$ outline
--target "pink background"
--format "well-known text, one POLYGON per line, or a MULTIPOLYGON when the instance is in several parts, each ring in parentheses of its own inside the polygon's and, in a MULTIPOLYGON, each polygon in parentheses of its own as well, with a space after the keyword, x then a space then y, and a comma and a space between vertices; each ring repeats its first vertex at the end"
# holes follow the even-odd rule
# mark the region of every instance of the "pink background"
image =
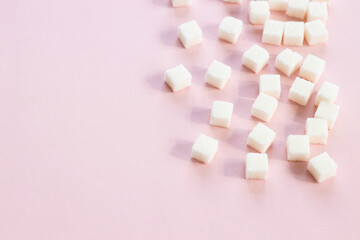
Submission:
MULTIPOLYGON (((359 18, 357 11, 360 7, 359 1, 334 1, 327 25, 331 35, 327 43, 312 47, 292 48, 305 56, 310 52, 327 60, 326 71, 321 79, 336 83, 341 87, 338 103, 342 106, 335 128, 330 132, 327 146, 311 146, 311 157, 326 150, 338 164, 338 176, 318 185, 306 170, 306 164, 290 163, 286 160, 285 142, 287 134, 303 134, 305 119, 314 115, 314 95, 306 108, 287 101, 287 93, 296 73, 289 78, 282 76, 282 94, 277 112, 269 125, 277 134, 276 141, 269 151, 269 175, 267 181, 245 181, 244 176, 244 158, 251 149, 246 146, 247 135, 257 122, 250 114, 251 105, 258 93, 258 76, 241 66, 241 54, 254 43, 261 43, 262 26, 249 25, 246 0, 242 6, 224 4, 219 0, 194 0, 193 7, 186 9, 172 9, 168 0, 127 1, 109 0, 48 1, 1 0, 0 6, 0 240, 53 240, 178 239, 360 239, 360 162, 358 158, 360 128, 358 124, 359 110, 359 18), (190 159, 191 145, 201 132, 220 140, 219 151, 211 164, 204 165, 190 159), (193 86, 174 95, 163 82, 163 71, 182 63, 193 73, 193 86), (232 78, 222 92, 204 84, 205 71, 214 58, 231 66, 233 70, 232 78), (177 25, 195 18, 203 30, 204 40, 202 44, 188 50, 182 48, 176 37, 177 25), (208 126, 211 104, 215 100, 233 101, 235 108, 230 130, 208 126), (227 14, 244 20, 243 34, 235 45, 228 44, 217 39, 217 26, 227 14)), ((265 46, 271 55, 270 63, 261 73, 276 73, 274 62, 276 55, 286 47, 265 46)), ((288 19, 272 12, 272 19, 288 19)))

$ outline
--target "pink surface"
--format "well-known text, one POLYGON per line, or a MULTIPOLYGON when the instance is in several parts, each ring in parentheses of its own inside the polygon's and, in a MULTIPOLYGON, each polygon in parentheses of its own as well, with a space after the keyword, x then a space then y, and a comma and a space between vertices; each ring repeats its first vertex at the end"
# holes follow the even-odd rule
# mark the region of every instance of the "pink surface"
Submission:
MULTIPOLYGON (((301 107, 287 101, 287 93, 296 73, 289 78, 282 76, 282 93, 277 113, 269 124, 277 133, 276 141, 269 151, 269 176, 267 181, 245 181, 244 176, 244 160, 246 153, 252 150, 246 146, 247 135, 257 122, 250 114, 251 105, 257 95, 258 77, 240 65, 242 53, 254 43, 260 43, 262 27, 249 25, 247 13, 247 2, 241 6, 223 4, 220 0, 196 0, 190 9, 172 9, 168 0, 128 1, 103 0, 54 1, 38 0, 34 1, 2 0, 0 6, 0 240, 158 239, 342 239, 351 240, 360 239, 360 187, 358 150, 360 129, 358 124, 359 110, 359 76, 360 34, 356 25, 359 19, 354 10, 360 8, 359 0, 350 2, 334 1, 329 13, 328 25, 330 36, 328 43, 312 47, 291 48, 303 54, 312 53, 327 60, 326 71, 321 80, 333 81, 341 87, 338 103, 342 106, 335 129, 330 132, 327 146, 311 146, 311 157, 326 150, 338 164, 337 177, 318 185, 306 170, 306 164, 286 162, 285 143, 287 134, 303 134, 305 119, 314 115, 314 95, 308 107, 301 107), (219 151, 211 164, 204 165, 189 159, 191 145, 201 132, 220 140, 219 151), (205 71, 214 58, 233 67, 232 78, 222 92, 204 84, 205 71), (193 73, 193 87, 174 94, 163 82, 164 71, 182 63, 193 73), (176 38, 177 25, 196 18, 204 33, 203 44, 188 50, 183 49, 176 38), (211 104, 215 100, 233 101, 235 108, 230 130, 208 126, 211 104), (217 39, 217 26, 227 14, 244 20, 243 34, 235 45, 228 44, 217 39)), ((261 73, 278 73, 274 68, 275 57, 284 47, 266 46, 271 55, 270 64, 261 73)), ((286 19, 279 14, 273 14, 271 18, 286 19)))

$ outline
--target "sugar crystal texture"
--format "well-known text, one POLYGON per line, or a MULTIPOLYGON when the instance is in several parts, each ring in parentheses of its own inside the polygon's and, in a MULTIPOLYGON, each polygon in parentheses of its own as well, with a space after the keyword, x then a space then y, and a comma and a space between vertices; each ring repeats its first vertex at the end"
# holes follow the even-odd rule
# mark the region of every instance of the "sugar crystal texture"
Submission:
POLYGON ((223 40, 231 43, 235 43, 238 39, 241 33, 243 25, 243 22, 239 19, 232 17, 228 16, 224 18, 220 24, 218 31, 218 37, 223 40))
POLYGON ((267 154, 263 153, 248 153, 246 157, 246 179, 251 180, 263 180, 267 178, 268 172, 268 158, 267 154))
POLYGON ((190 47, 198 44, 202 42, 202 31, 199 26, 195 20, 191 20, 193 21, 186 22, 179 26, 178 31, 178 37, 181 42, 185 48, 189 48, 190 47))
POLYGON ((289 99, 299 104, 299 105, 306 106, 313 92, 315 84, 311 82, 301 78, 297 77, 294 81, 289 91, 289 96, 288 94, 289 99))
POLYGON ((285 22, 284 31, 284 39, 283 41, 284 45, 297 46, 303 46, 304 36, 304 22, 296 21, 287 21, 289 22, 285 22))
POLYGON ((267 20, 265 23, 263 31, 262 39, 262 43, 264 43, 274 45, 281 45, 282 40, 283 36, 284 28, 284 22, 280 21, 272 20, 267 20))
POLYGON ((310 136, 309 137, 310 143, 315 144, 326 144, 328 136, 328 125, 327 120, 323 119, 313 118, 308 118, 306 121, 306 127, 305 125, 306 131, 306 135, 310 136))
POLYGON ((231 123, 231 120, 233 112, 233 104, 229 102, 221 101, 214 101, 212 107, 210 121, 210 125, 215 126, 223 127, 225 128, 229 128, 231 123))
POLYGON ((320 183, 336 175, 337 169, 337 165, 327 152, 325 152, 309 160, 308 166, 307 169, 312 175, 315 179, 316 181, 320 183))
POLYGON ((250 1, 249 4, 249 19, 252 24, 264 24, 266 20, 268 20, 270 17, 270 10, 268 1, 250 1))
POLYGON ((276 133, 271 129, 265 125, 261 123, 258 123, 255 127, 250 133, 248 137, 247 144, 248 145, 253 148, 259 152, 263 153, 267 151, 274 141, 276 136, 276 133))
POLYGON ((262 92, 260 92, 254 103, 252 107, 251 114, 253 116, 257 118, 266 122, 269 122, 275 113, 278 106, 278 101, 277 99, 262 92))
POLYGON ((340 109, 340 106, 336 104, 325 102, 321 101, 315 113, 315 118, 324 119, 328 121, 328 127, 329 129, 333 129, 334 126, 340 109))
POLYGON ((328 38, 329 33, 324 24, 321 20, 314 20, 305 23, 305 38, 309 46, 310 45, 314 45, 326 42, 328 38))
POLYGON ((293 51, 289 49, 286 49, 281 52, 280 52, 276 58, 275 68, 276 66, 276 68, 287 76, 289 76, 295 72, 300 66, 303 58, 301 55, 296 52, 293 52, 293 51))
POLYGON ((205 163, 210 163, 217 151, 218 147, 218 141, 205 135, 201 134, 200 135, 197 139, 193 145, 191 154, 191 158, 192 158, 205 163))
POLYGON ((287 139, 286 145, 287 147, 287 157, 288 161, 308 161, 308 160, 310 153, 310 143, 309 136, 307 135, 289 135, 287 139))
POLYGON ((164 76, 165 80, 165 81, 171 89, 175 92, 185 88, 191 85, 191 81, 192 77, 190 73, 183 65, 179 65, 179 66, 173 68, 166 71, 164 76))
POLYGON ((320 88, 317 94, 315 102, 315 104, 317 107, 320 103, 322 101, 330 103, 335 103, 336 100, 338 96, 339 90, 339 86, 333 83, 332 83, 325 81, 320 88))
POLYGON ((268 64, 270 56, 268 52, 263 48, 255 44, 254 45, 243 53, 242 60, 242 64, 254 72, 257 73, 267 64, 268 64))
POLYGON ((226 65, 225 64, 218 61, 214 60, 211 64, 207 71, 205 78, 207 83, 219 89, 222 89, 231 77, 231 67, 226 65))

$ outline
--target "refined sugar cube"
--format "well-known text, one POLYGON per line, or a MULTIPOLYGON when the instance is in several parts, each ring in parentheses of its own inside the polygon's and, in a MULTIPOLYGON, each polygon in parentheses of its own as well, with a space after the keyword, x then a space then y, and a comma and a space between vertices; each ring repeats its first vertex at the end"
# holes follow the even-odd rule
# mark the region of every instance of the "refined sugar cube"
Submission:
POLYGON ((295 72, 300 66, 303 57, 299 54, 290 50, 291 49, 286 49, 279 53, 279 54, 276 59, 275 67, 287 76, 289 76, 295 72))
POLYGON ((279 11, 286 11, 288 4, 288 0, 269 0, 269 4, 270 10, 279 11))
POLYGON ((259 152, 263 153, 267 151, 270 146, 271 146, 275 139, 276 134, 273 130, 261 123, 258 123, 255 128, 251 131, 248 137, 247 144, 248 145, 253 148, 259 152))
POLYGON ((252 24, 264 24, 266 20, 268 20, 270 17, 270 10, 268 1, 250 1, 249 4, 249 19, 252 24))
POLYGON ((324 119, 328 121, 328 127, 329 129, 333 129, 334 126, 340 109, 340 106, 336 104, 325 102, 320 102, 320 103, 315 113, 315 118, 324 119))
POLYGON ((262 43, 265 43, 275 45, 281 45, 283 35, 284 27, 284 22, 280 21, 271 20, 267 20, 265 23, 263 31, 262 39, 262 43))
POLYGON ((311 159, 310 158, 307 169, 312 175, 315 179, 316 181, 320 183, 336 175, 337 169, 337 165, 327 152, 325 152, 311 159))
POLYGON ((330 0, 311 0, 314 2, 323 2, 327 3, 328 6, 330 6, 332 1, 330 0))
POLYGON ((309 137, 310 143, 315 144, 326 144, 328 136, 328 124, 327 120, 323 119, 313 118, 308 118, 306 121, 306 127, 305 125, 306 131, 306 135, 310 136, 309 137))
POLYGON ((335 84, 328 82, 325 81, 322 85, 317 94, 315 102, 315 105, 318 106, 321 101, 327 102, 329 103, 333 103, 336 101, 339 91, 339 86, 338 86, 335 84))
POLYGON ((305 59, 300 69, 299 76, 305 79, 315 83, 319 80, 325 68, 325 66, 326 62, 318 57, 317 57, 313 55, 309 54, 305 59))
POLYGON ((278 101, 277 99, 262 92, 260 92, 260 93, 256 99, 252 107, 251 114, 253 116, 257 118, 266 122, 269 122, 273 116, 276 111, 278 105, 278 101))
POLYGON ((259 93, 262 92, 277 99, 281 98, 280 97, 281 89, 280 79, 280 75, 270 74, 262 74, 264 75, 260 75, 259 88, 259 93))
POLYGON ((311 82, 305 80, 301 78, 297 77, 294 81, 289 91, 289 95, 288 98, 293 101, 299 104, 299 105, 306 106, 313 92, 315 84, 311 82))
POLYGON ((187 87, 191 85, 191 81, 192 77, 190 73, 183 65, 179 65, 179 66, 173 68, 166 71, 164 76, 165 80, 165 81, 172 90, 174 92, 178 91, 187 87))
POLYGON ((229 102, 219 101, 214 101, 212 107, 210 121, 210 125, 215 126, 223 127, 225 128, 229 128, 230 126, 233 110, 233 104, 229 102))
POLYGON ((172 0, 172 3, 173 7, 182 7, 189 6, 191 4, 191 0, 172 0))
POLYGON ((285 22, 284 31, 284 41, 283 39, 284 45, 299 46, 303 46, 304 36, 304 22, 294 21, 287 21, 289 22, 285 22))
POLYGON ((327 2, 310 2, 308 6, 307 21, 318 20, 318 19, 326 23, 328 16, 327 2))
POLYGON ((179 26, 178 31, 178 37, 181 42, 185 48, 188 48, 195 45, 200 43, 201 41, 202 43, 202 31, 195 20, 189 22, 187 22, 179 26))
POLYGON ((231 74, 231 67, 224 64, 215 60, 211 63, 211 64, 207 71, 206 76, 206 82, 211 85, 219 89, 222 89, 230 78, 231 74))
POLYGON ((191 154, 191 158, 192 158, 205 163, 210 163, 217 151, 218 147, 218 141, 205 135, 201 134, 200 135, 197 139, 193 145, 191 154))
POLYGON ((310 143, 309 136, 307 135, 289 135, 287 139, 286 145, 287 147, 287 157, 288 161, 308 161, 308 160, 310 153, 310 143))
POLYGON ((241 33, 243 25, 243 22, 240 20, 233 17, 228 16, 224 18, 221 23, 218 30, 218 37, 223 40, 227 41, 231 43, 235 43, 238 39, 241 33))
POLYGON ((305 25, 305 38, 307 42, 309 45, 313 45, 325 42, 327 41, 329 33, 324 24, 321 20, 313 20, 315 21, 306 22, 305 25))
POLYGON ((247 67, 254 72, 257 73, 267 64, 268 64, 270 55, 269 54, 265 49, 255 44, 254 45, 243 53, 242 60, 242 64, 247 67))
POLYGON ((287 5, 286 15, 300 19, 304 19, 307 12, 309 0, 289 0, 288 7, 287 5))
POLYGON ((235 3, 239 4, 242 3, 242 0, 223 0, 223 2, 228 3, 235 3))
POLYGON ((268 158, 267 154, 263 153, 248 153, 246 157, 246 179, 252 180, 263 180, 267 178, 268 170, 268 158))

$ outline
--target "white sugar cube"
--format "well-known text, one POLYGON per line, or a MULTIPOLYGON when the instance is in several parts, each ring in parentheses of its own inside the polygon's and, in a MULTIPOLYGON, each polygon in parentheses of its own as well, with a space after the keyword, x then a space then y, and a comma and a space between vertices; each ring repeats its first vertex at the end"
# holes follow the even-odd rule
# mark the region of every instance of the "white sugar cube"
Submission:
POLYGON ((334 103, 336 100, 338 96, 339 90, 339 86, 338 86, 335 84, 328 82, 325 81, 322 85, 317 94, 315 102, 315 105, 318 106, 321 101, 322 101, 330 103, 334 103))
POLYGON ((340 109, 340 106, 336 104, 325 102, 320 102, 320 103, 315 113, 315 118, 324 119, 328 121, 328 127, 329 129, 333 129, 334 126, 340 109))
POLYGON ((267 64, 268 64, 270 55, 269 55, 268 51, 255 44, 254 45, 243 53, 242 60, 242 64, 247 67, 254 72, 257 73, 267 64))
POLYGON ((253 180, 263 180, 267 178, 268 170, 268 158, 267 154, 263 153, 248 153, 246 157, 246 179, 253 180))
POLYGON ((248 137, 247 144, 248 145, 253 148, 259 152, 263 153, 267 151, 274 141, 276 136, 276 133, 271 129, 265 125, 261 123, 258 123, 255 128, 251 131, 248 137))
POLYGON ((222 89, 231 77, 231 67, 224 64, 218 61, 214 60, 211 64, 207 71, 206 76, 206 82, 211 85, 219 89, 222 89))
POLYGON ((191 81, 192 77, 190 73, 183 65, 179 65, 179 66, 173 68, 166 71, 164 76, 165 80, 165 81, 172 90, 174 92, 178 91, 187 87, 191 85, 191 81))
POLYGON ((287 5, 286 15, 300 19, 304 19, 307 12, 309 0, 289 0, 288 7, 287 5))
POLYGON ((329 33, 324 24, 321 20, 313 20, 315 21, 306 22, 305 25, 305 38, 307 42, 309 45, 313 45, 326 42, 328 38, 329 33))
POLYGON ((241 33, 243 25, 243 23, 242 21, 238 19, 233 17, 228 16, 224 18, 221 23, 218 30, 218 37, 223 40, 227 41, 231 43, 235 43, 238 39, 241 33))
POLYGON ((311 82, 301 78, 297 77, 294 81, 289 91, 289 93, 288 98, 293 101, 299 104, 299 105, 306 106, 313 92, 315 84, 311 82))
POLYGON ((300 67, 303 57, 299 54, 296 52, 294 52, 289 49, 286 49, 279 53, 279 54, 276 58, 276 62, 275 64, 276 68, 286 75, 286 76, 290 76, 292 74, 300 67))
POLYGON ((287 139, 286 145, 287 147, 287 157, 288 161, 308 161, 308 160, 310 153, 310 143, 309 136, 307 135, 289 135, 287 139))
POLYGON ((316 181, 320 183, 336 175, 337 169, 337 165, 327 152, 325 152, 309 160, 308 166, 307 169, 312 175, 315 179, 316 181))
POLYGON ((190 47, 198 44, 202 42, 202 31, 195 20, 184 23, 178 27, 178 37, 181 42, 185 48, 189 48, 190 47))
POLYGON ((266 20, 268 20, 270 17, 270 10, 268 1, 250 1, 249 4, 249 19, 252 24, 264 24, 266 20))
POLYGON ((242 3, 242 0, 223 0, 223 2, 228 3, 234 3, 238 4, 242 3))
POLYGON ((285 22, 284 31, 284 39, 283 41, 284 45, 297 46, 303 46, 304 36, 304 22, 294 21, 287 21, 289 22, 285 22))
POLYGON ((266 122, 269 122, 275 113, 278 106, 278 101, 277 99, 262 92, 260 92, 260 93, 256 99, 252 107, 251 114, 253 116, 257 118, 266 122))
POLYGON ((332 1, 330 0, 311 0, 314 2, 323 2, 327 3, 328 6, 330 6, 332 1))
POLYGON ((193 145, 191 154, 191 158, 192 158, 205 163, 210 163, 217 151, 218 147, 218 141, 202 134, 200 134, 200 135, 197 139, 193 145))
POLYGON ((191 4, 191 0, 172 0, 172 3, 173 7, 182 7, 189 6, 191 4))
POLYGON ((326 23, 328 16, 327 2, 310 2, 308 6, 307 21, 318 20, 318 19, 326 23))
POLYGON ((233 104, 229 102, 219 101, 214 101, 212 107, 210 121, 210 125, 215 126, 223 127, 225 128, 229 128, 230 126, 233 110, 233 104))
POLYGON ((315 83, 319 80, 321 76, 324 71, 326 62, 318 57, 315 56, 311 54, 309 54, 305 59, 300 69, 299 76, 305 79, 315 83))
POLYGON ((306 127, 305 125, 306 131, 306 135, 310 136, 309 137, 310 143, 315 144, 326 144, 328 136, 328 124, 327 120, 323 119, 313 118, 308 118, 306 121, 306 127))
POLYGON ((288 5, 288 1, 290 0, 269 0, 269 2, 270 10, 279 11, 286 11, 288 5))
POLYGON ((280 97, 281 89, 280 79, 280 75, 276 74, 262 74, 264 75, 260 75, 259 86, 259 93, 262 92, 277 99, 281 98, 280 97))
POLYGON ((280 21, 271 20, 267 20, 265 23, 263 31, 262 39, 262 43, 265 43, 275 45, 281 45, 283 35, 284 27, 284 22, 280 21))

